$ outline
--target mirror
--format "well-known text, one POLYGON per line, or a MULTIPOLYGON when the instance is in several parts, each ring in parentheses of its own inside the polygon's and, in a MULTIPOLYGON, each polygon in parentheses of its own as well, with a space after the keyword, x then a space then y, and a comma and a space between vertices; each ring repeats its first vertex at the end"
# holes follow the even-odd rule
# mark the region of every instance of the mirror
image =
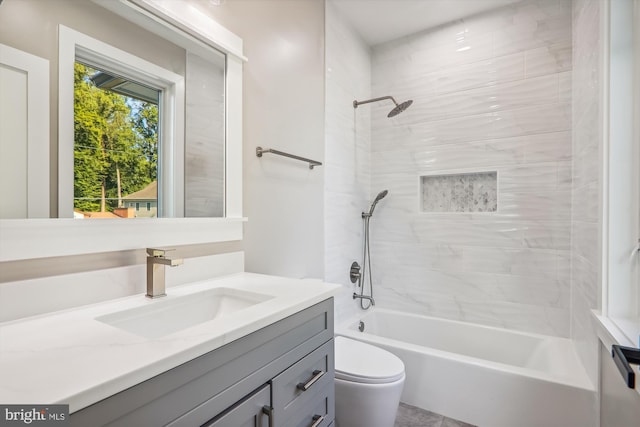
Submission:
MULTIPOLYGON (((186 33, 175 25, 175 10, 166 9, 162 0, 83 1, 69 0, 46 2, 39 0, 5 0, 0 6, 0 43, 49 61, 51 97, 48 102, 51 121, 49 141, 51 173, 38 180, 41 191, 49 194, 51 218, 139 217, 225 217, 226 148, 228 133, 226 128, 227 52, 220 51, 211 38, 208 45, 186 33), (105 112, 110 106, 112 118, 98 116, 78 99, 80 84, 70 85, 68 73, 77 61, 102 72, 102 81, 90 83, 104 88, 102 99, 112 98, 111 104, 98 106, 105 112), (145 98, 142 89, 158 95, 156 123, 145 128, 138 126, 153 118, 142 119, 138 101, 145 98), (142 151, 146 145, 147 158, 134 158, 128 151, 142 151), (69 28, 71 47, 65 45, 62 28, 69 28), (158 163, 145 172, 144 161, 154 161, 158 163), (112 51, 124 52, 124 56, 109 56, 112 51), (160 82, 153 79, 159 75, 170 76, 160 82), (65 48, 73 50, 73 58, 64 52, 65 48), (157 188, 157 198, 147 196, 157 188), (127 110, 115 115, 116 108, 127 110), (129 62, 122 63, 122 58, 132 58, 129 62), (168 102, 169 97, 183 98, 168 102)), ((22 208, 17 215, 13 210, 2 218, 28 217, 22 208)))
MULTIPOLYGON (((215 22, 210 16, 198 9, 198 2, 177 2, 170 0, 59 0, 55 2, 36 0, 3 0, 0 4, 0 63, 9 50, 22 53, 41 62, 28 75, 29 105, 45 106, 36 111, 35 129, 40 133, 37 144, 29 142, 26 159, 15 159, 27 165, 21 173, 28 174, 28 201, 36 200, 41 208, 32 215, 30 204, 26 217, 51 219, 0 219, 0 262, 44 257, 127 250, 156 246, 198 244, 242 239, 242 79, 242 40, 215 22), (159 113, 157 185, 162 196, 159 200, 160 217, 124 221, 119 218, 88 221, 73 219, 74 167, 73 68, 77 59, 107 73, 160 91, 159 113), (122 52, 135 60, 125 67, 117 61, 115 52, 122 52), (101 48, 92 50, 91 40, 96 41, 101 48), (164 144, 162 138, 171 138, 170 144, 164 144), (152 64, 151 70, 139 64, 152 64), (31 76, 37 77, 33 86, 31 76)), ((29 136, 33 135, 34 121, 29 120, 29 136)))

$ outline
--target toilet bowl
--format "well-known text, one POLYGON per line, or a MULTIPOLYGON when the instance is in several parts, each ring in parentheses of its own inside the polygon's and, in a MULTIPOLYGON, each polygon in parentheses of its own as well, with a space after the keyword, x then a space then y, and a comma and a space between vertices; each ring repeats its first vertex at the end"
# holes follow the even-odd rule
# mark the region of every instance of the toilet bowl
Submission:
POLYGON ((358 341, 339 336, 335 340, 335 401, 336 427, 393 427, 405 379, 404 364, 398 357, 383 349, 358 341))

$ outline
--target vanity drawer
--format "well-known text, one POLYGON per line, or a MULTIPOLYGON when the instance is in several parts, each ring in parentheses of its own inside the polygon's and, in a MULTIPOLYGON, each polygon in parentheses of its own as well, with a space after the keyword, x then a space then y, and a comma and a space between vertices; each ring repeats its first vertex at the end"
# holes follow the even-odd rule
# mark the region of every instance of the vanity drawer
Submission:
POLYGON ((312 411, 318 405, 321 400, 327 400, 326 393, 322 394, 327 388, 333 396, 334 370, 334 340, 331 339, 274 378, 272 382, 272 391, 274 411, 277 419, 282 421, 284 425, 298 426, 298 423, 291 423, 288 421, 297 415, 302 407, 312 411))
POLYGON ((255 427, 264 426, 268 424, 270 415, 262 409, 270 406, 270 386, 266 384, 237 404, 212 420, 202 425, 201 427, 240 427, 238 426, 255 427))
POLYGON ((335 416, 334 409, 335 405, 334 398, 334 385, 332 383, 325 386, 325 388, 316 393, 316 397, 305 405, 301 405, 284 423, 284 427, 328 427, 333 424, 335 416))

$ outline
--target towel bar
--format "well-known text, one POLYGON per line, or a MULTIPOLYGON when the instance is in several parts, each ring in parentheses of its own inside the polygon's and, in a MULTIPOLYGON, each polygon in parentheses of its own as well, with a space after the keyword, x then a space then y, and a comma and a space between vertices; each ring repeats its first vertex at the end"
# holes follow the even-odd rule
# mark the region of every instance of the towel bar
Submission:
POLYGON ((261 158, 264 153, 270 153, 298 160, 309 163, 309 168, 312 169, 316 166, 320 166, 323 164, 317 161, 298 156, 273 149, 264 149, 261 147, 256 147, 256 156, 261 158))

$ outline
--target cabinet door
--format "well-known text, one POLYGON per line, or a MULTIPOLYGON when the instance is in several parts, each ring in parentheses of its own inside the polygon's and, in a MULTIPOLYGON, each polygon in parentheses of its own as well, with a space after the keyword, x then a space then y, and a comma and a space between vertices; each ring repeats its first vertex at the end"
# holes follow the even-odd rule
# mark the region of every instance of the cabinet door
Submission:
POLYGON ((270 385, 267 384, 247 397, 224 413, 205 424, 201 427, 266 427, 270 425, 269 420, 269 415, 263 411, 263 407, 271 408, 270 385))

